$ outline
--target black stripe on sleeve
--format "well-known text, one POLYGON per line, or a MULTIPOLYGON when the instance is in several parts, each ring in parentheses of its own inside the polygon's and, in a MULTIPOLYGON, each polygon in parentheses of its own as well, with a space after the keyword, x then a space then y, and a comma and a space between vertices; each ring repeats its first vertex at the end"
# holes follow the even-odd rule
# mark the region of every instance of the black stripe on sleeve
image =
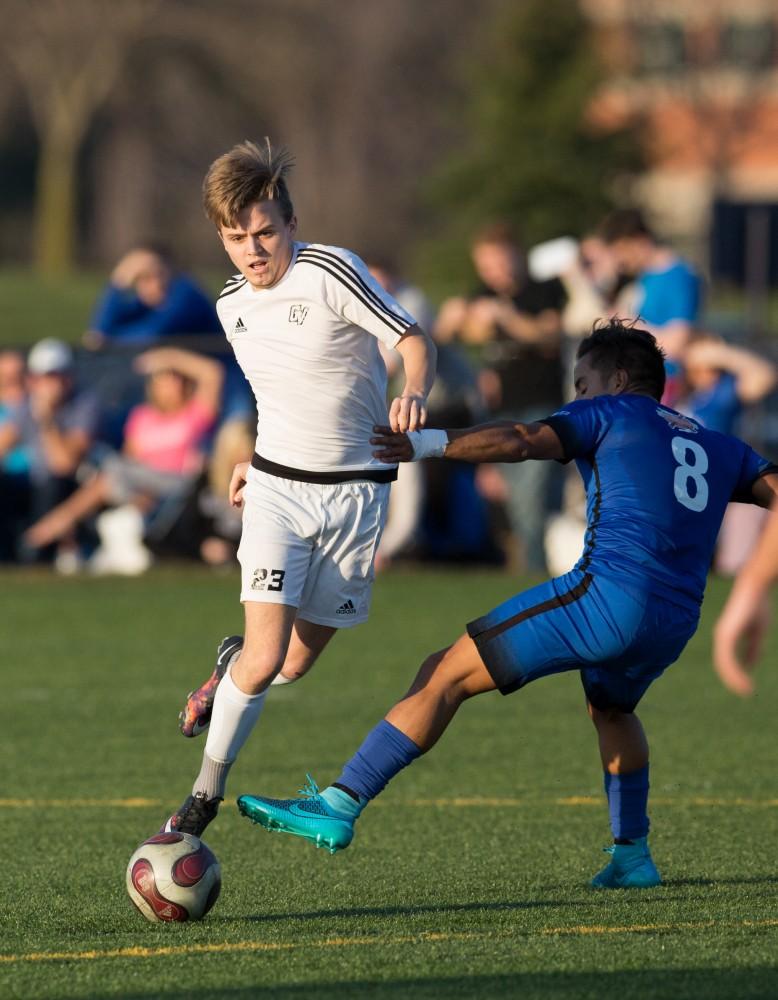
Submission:
POLYGON ((412 325, 403 317, 394 312, 370 287, 353 266, 335 253, 308 246, 299 252, 297 259, 311 263, 315 259, 329 264, 342 275, 344 279, 351 279, 349 286, 365 305, 367 299, 384 314, 384 322, 391 327, 398 333, 402 334, 412 325), (361 290, 361 296, 357 289, 361 290))
POLYGON ((770 464, 759 472, 752 481, 747 490, 734 491, 730 499, 731 502, 747 503, 755 503, 752 491, 754 485, 757 481, 765 476, 778 473, 778 465, 770 464))
POLYGON ((243 278, 243 279, 239 281, 233 285, 228 284, 225 288, 220 294, 218 298, 220 299, 234 293, 239 290, 247 283, 247 279, 243 278))
POLYGON ((359 286, 367 297, 379 308, 386 312, 387 316, 406 324, 405 318, 392 310, 389 306, 364 280, 357 269, 348 261, 333 252, 309 245, 301 253, 308 255, 316 255, 320 258, 330 261, 339 270, 353 279, 359 286))
POLYGON ((362 303, 368 310, 374 314, 377 318, 394 332, 400 334, 404 333, 413 324, 405 324, 399 331, 394 324, 390 322, 363 296, 359 292, 342 274, 340 274, 328 265, 318 260, 303 258, 301 254, 298 258, 298 263, 306 263, 320 268, 328 273, 351 291, 362 303))

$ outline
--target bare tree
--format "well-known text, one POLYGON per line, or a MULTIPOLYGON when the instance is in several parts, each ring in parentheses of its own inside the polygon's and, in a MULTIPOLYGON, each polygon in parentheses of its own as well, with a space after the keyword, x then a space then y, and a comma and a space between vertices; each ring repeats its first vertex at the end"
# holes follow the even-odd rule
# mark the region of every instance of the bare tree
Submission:
POLYGON ((93 119, 119 81, 128 50, 141 38, 160 0, 135 0, 119 3, 103 0, 0 0, 0 14, 4 28, 0 36, 0 51, 15 70, 27 98, 40 145, 36 182, 34 254, 36 267, 45 274, 66 271, 73 264, 76 221, 77 166, 79 154, 93 119))

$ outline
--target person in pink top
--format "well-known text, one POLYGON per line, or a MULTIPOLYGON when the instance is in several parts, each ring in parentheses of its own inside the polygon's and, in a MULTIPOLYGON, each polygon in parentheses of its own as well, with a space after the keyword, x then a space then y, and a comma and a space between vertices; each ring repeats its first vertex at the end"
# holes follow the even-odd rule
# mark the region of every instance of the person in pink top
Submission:
POLYGON ((132 409, 126 423, 122 453, 109 455, 94 474, 66 500, 30 527, 25 535, 26 544, 34 548, 43 547, 65 536, 81 521, 102 508, 132 504, 142 513, 150 512, 162 499, 185 494, 201 471, 204 460, 202 442, 216 422, 222 383, 222 369, 217 361, 177 348, 157 348, 138 355, 135 367, 147 376, 146 401, 132 409))

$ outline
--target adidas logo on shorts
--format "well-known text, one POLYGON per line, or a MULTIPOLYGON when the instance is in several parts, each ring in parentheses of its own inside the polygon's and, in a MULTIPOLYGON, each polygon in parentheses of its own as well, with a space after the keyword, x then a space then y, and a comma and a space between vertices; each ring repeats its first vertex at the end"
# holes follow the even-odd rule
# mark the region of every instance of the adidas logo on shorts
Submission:
POLYGON ((351 615, 356 614, 356 609, 351 598, 342 605, 336 610, 336 614, 341 615, 351 615))

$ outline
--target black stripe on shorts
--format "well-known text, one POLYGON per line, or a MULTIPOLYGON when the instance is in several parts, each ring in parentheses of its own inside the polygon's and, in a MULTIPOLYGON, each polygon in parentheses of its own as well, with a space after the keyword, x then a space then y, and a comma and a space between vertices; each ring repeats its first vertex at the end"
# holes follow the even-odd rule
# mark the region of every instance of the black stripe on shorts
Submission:
MULTIPOLYGON (((593 578, 591 574, 585 572, 580 582, 568 591, 522 610, 503 621, 478 632, 475 628, 478 619, 467 624, 468 635, 473 639, 487 669, 491 673, 488 660, 487 646, 491 640, 526 620, 571 604, 582 598, 590 588, 593 578)), ((499 678, 494 678, 502 694, 509 694, 523 685, 520 680, 513 684, 504 686, 499 684, 499 678)))

